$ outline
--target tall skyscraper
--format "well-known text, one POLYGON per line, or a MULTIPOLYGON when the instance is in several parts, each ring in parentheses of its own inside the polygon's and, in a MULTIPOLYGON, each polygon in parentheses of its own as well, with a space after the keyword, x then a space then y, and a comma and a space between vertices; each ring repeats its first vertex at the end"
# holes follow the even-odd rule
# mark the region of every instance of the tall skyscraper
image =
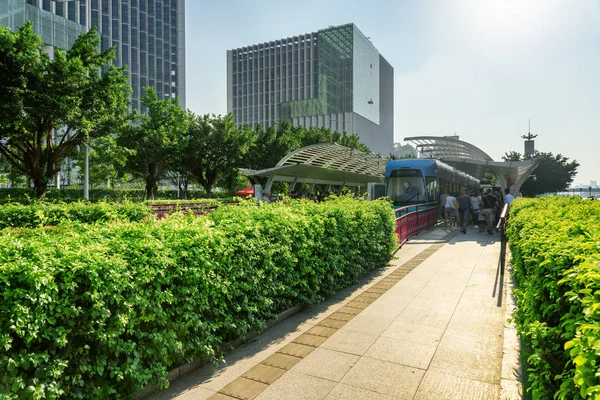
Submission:
POLYGON ((320 30, 311 33, 243 47, 227 51, 227 110, 233 114, 238 125, 253 125, 260 124, 266 127, 285 120, 292 122, 296 126, 316 126, 358 134, 363 142, 374 151, 386 155, 393 146, 393 69, 371 42, 353 23, 320 30))
POLYGON ((143 87, 154 86, 160 99, 179 97, 180 105, 185 108, 185 0, 0 0, 0 23, 15 31, 28 20, 34 21, 34 30, 40 34, 47 45, 67 49, 87 26, 96 26, 101 36, 101 51, 116 45, 117 53, 116 66, 128 65, 127 73, 133 91, 131 108, 141 110, 140 98, 143 94, 143 87))

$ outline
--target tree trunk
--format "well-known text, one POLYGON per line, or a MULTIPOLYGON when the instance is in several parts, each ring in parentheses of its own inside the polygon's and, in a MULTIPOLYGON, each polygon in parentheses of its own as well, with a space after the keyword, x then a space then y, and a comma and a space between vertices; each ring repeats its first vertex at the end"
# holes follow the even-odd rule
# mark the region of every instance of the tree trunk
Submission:
POLYGON ((203 187, 204 188, 208 198, 212 197, 212 185, 206 184, 204 184, 203 187))
POLYGON ((44 195, 47 190, 47 184, 46 180, 40 177, 36 177, 33 179, 34 187, 34 195, 35 195, 37 199, 39 199, 44 195))
POLYGON ((150 179, 146 181, 145 194, 147 200, 155 200, 157 196, 158 188, 156 180, 152 179, 150 179))

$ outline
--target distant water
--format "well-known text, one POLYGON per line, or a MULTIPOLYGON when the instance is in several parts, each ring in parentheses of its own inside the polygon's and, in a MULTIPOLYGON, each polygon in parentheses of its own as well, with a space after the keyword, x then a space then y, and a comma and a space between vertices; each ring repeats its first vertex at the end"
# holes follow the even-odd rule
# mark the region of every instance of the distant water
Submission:
MULTIPOLYGON (((583 189, 583 192, 578 189, 571 189, 573 190, 562 192, 545 194, 544 196, 550 196, 554 195, 563 196, 577 196, 585 199, 589 197, 590 193, 589 189, 583 189)), ((600 189, 592 189, 592 193, 590 194, 596 198, 600 198, 600 189)))

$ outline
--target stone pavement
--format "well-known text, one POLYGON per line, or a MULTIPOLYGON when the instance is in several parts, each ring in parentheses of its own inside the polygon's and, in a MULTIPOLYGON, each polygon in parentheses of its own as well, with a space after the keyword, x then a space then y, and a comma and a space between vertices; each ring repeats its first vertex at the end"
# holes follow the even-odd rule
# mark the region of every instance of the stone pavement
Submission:
POLYGON ((208 365, 174 382, 170 388, 154 395, 151 399, 275 399, 279 400, 322 399, 500 399, 505 317, 505 290, 498 271, 499 235, 480 234, 472 229, 465 235, 436 228, 412 239, 399 250, 389 267, 376 276, 366 278, 358 285, 338 293, 321 306, 300 312, 265 332, 250 342, 233 350, 219 366, 208 365))

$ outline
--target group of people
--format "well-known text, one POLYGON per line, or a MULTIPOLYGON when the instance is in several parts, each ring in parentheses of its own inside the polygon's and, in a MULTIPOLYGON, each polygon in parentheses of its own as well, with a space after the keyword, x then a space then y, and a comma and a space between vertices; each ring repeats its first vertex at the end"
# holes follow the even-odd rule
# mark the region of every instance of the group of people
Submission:
POLYGON ((458 194, 441 194, 440 199, 446 228, 460 227, 462 233, 466 234, 467 226, 472 225, 482 233, 487 227, 487 233, 491 235, 500 218, 501 211, 505 203, 510 205, 514 199, 509 190, 505 190, 504 196, 498 188, 493 189, 482 190, 478 192, 474 191, 468 193, 466 188, 462 188, 458 194))

